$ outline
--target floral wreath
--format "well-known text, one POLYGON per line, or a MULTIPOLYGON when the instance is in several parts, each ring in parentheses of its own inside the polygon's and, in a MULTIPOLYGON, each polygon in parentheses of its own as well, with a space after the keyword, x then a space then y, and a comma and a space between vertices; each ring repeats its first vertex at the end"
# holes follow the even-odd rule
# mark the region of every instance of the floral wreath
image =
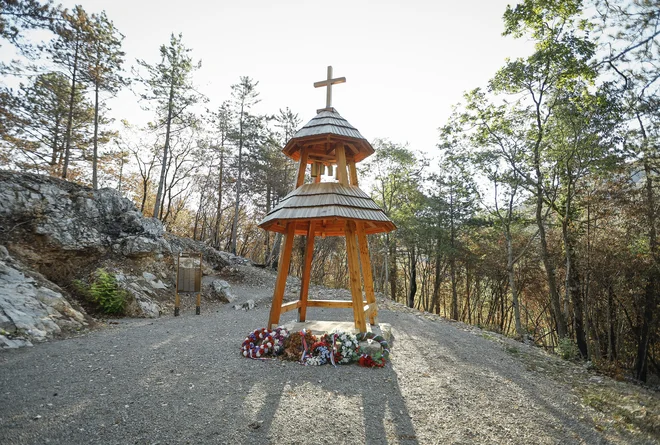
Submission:
POLYGON ((273 350, 274 355, 281 355, 284 351, 284 343, 286 339, 289 335, 289 332, 283 327, 277 327, 273 332, 272 336, 274 341, 273 350))
POLYGON ((375 353, 373 357, 366 354, 361 354, 358 361, 361 366, 368 367, 383 367, 389 358, 389 346, 387 341, 381 335, 377 335, 372 332, 367 332, 363 333, 358 333, 356 337, 358 341, 365 341, 370 339, 380 344, 382 351, 375 353))
POLYGON ((359 358, 359 344, 355 334, 340 331, 334 331, 333 333, 325 334, 321 339, 330 345, 331 345, 334 353, 334 361, 339 364, 348 364, 357 361, 359 358))
POLYGON ((261 328, 254 331, 246 337, 241 347, 243 356, 255 359, 259 359, 273 350, 275 345, 275 340, 273 336, 274 332, 265 328, 261 328))
POLYGON ((322 365, 331 362, 334 366, 334 356, 330 352, 332 348, 327 342, 323 341, 316 341, 309 349, 309 351, 303 363, 305 365, 322 365))
POLYGON ((325 334, 318 339, 308 331, 303 330, 292 335, 283 327, 279 327, 274 330, 269 330, 265 328, 255 330, 246 337, 241 347, 242 355, 253 359, 266 360, 265 356, 269 354, 274 356, 283 355, 284 359, 295 360, 304 365, 320 365, 331 363, 333 366, 355 362, 364 367, 383 367, 388 359, 390 354, 388 342, 380 335, 369 332, 353 334, 348 332, 338 331, 325 334), (371 356, 360 352, 359 342, 370 340, 380 343, 381 350, 371 356))

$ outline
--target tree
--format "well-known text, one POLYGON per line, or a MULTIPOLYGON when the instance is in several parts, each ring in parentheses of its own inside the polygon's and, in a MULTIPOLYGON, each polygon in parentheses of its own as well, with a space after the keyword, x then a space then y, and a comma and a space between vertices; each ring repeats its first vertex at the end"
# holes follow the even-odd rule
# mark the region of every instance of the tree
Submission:
POLYGON ((536 41, 534 54, 524 59, 509 60, 490 82, 490 88, 496 93, 518 95, 520 109, 525 111, 530 126, 526 159, 530 171, 520 172, 534 193, 536 201, 536 222, 538 227, 543 263, 546 271, 551 304, 559 338, 567 337, 568 333, 567 323, 561 305, 556 275, 556 265, 548 246, 544 216, 544 208, 546 201, 556 196, 556 184, 552 183, 553 175, 545 170, 544 154, 548 144, 546 136, 547 125, 555 111, 553 95, 562 89, 571 88, 576 81, 593 79, 595 72, 588 62, 594 54, 594 45, 584 32, 585 24, 576 25, 581 9, 581 0, 526 0, 514 7, 508 7, 504 15, 505 29, 504 35, 511 35, 518 38, 528 35, 536 41))
MULTIPOLYGON (((371 157, 363 168, 363 172, 370 174, 374 182, 372 194, 373 199, 398 226, 403 226, 414 212, 414 208, 419 201, 419 186, 421 182, 423 165, 412 151, 406 146, 393 143, 387 140, 378 139, 373 142, 375 155, 371 157)), ((396 300, 398 283, 397 276, 397 234, 390 232, 385 235, 385 242, 388 266, 386 270, 390 288, 390 298, 396 300)))
POLYGON ((444 199, 444 209, 446 213, 443 218, 448 226, 449 245, 447 251, 449 262, 451 286, 451 318, 459 321, 458 294, 456 273, 457 269, 457 261, 461 248, 458 239, 463 226, 474 214, 477 200, 476 188, 471 173, 467 167, 467 159, 460 152, 454 153, 456 146, 452 140, 447 138, 448 134, 444 131, 439 146, 443 153, 441 168, 443 175, 434 176, 434 185, 436 198, 444 199))
POLYGON ((218 110, 211 115, 211 121, 218 139, 212 144, 212 148, 216 153, 218 160, 216 213, 215 216, 215 224, 213 232, 213 244, 216 248, 220 248, 220 229, 223 211, 223 197, 225 181, 225 161, 228 150, 227 144, 229 140, 230 135, 234 133, 233 122, 233 115, 230 102, 225 101, 218 110))
MULTIPOLYGON (((299 116, 286 107, 285 110, 280 109, 274 118, 277 130, 277 137, 272 146, 273 150, 270 154, 269 163, 274 172, 268 176, 266 195, 266 214, 270 212, 271 208, 290 192, 294 186, 292 176, 294 172, 295 168, 289 158, 282 155, 281 150, 296 132, 301 123, 299 116)), ((278 263, 282 234, 278 232, 275 236, 272 249, 270 247, 270 232, 267 230, 265 243, 266 247, 264 254, 265 263, 268 267, 276 268, 278 263)))
POLYGON ((611 71, 620 84, 621 101, 628 126, 625 136, 625 146, 627 157, 642 168, 644 180, 645 220, 649 248, 648 255, 651 265, 647 271, 644 299, 641 304, 641 325, 637 331, 638 344, 635 362, 635 378, 646 382, 647 376, 649 349, 653 332, 660 294, 660 245, 657 234, 658 219, 656 182, 658 174, 658 140, 660 136, 660 87, 660 72, 658 56, 660 49, 660 13, 660 3, 656 0, 626 2, 622 5, 598 0, 596 4, 601 20, 600 24, 606 51, 600 63, 611 71))
MULTIPOLYGON (((238 120, 237 131, 235 138, 238 147, 237 162, 236 196, 234 206, 234 214, 230 239, 230 249, 233 254, 236 254, 238 224, 241 194, 241 190, 243 170, 243 150, 246 143, 246 135, 249 133, 247 124, 251 121, 249 112, 252 107, 259 102, 258 98, 259 94, 256 89, 258 85, 258 81, 256 82, 248 76, 241 76, 239 83, 231 86, 234 109, 238 120)), ((252 122, 256 122, 253 118, 252 122)))
MULTIPOLYGON (((33 46, 24 40, 25 30, 36 29, 45 29, 52 25, 57 18, 59 10, 53 6, 52 0, 44 3, 37 0, 0 0, 0 37, 13 45, 24 55, 29 56, 33 55, 33 46)), ((4 66, 0 64, 0 72, 4 71, 4 66)))
POLYGON ((155 103, 156 121, 153 125, 153 129, 165 129, 165 133, 160 176, 153 213, 154 218, 162 218, 161 212, 170 147, 173 125, 180 128, 192 126, 196 120, 187 110, 193 105, 202 100, 202 96, 194 89, 191 79, 193 71, 201 66, 201 61, 195 65, 189 55, 191 51, 182 44, 182 33, 177 36, 172 34, 170 39, 169 46, 164 45, 160 46, 161 62, 155 65, 149 64, 143 60, 136 61, 146 72, 147 77, 140 77, 139 80, 143 83, 147 91, 139 95, 142 100, 155 103))
POLYGON ((120 73, 123 62, 124 52, 120 49, 123 37, 114 26, 113 22, 109 20, 104 11, 100 14, 92 15, 92 33, 89 51, 89 60, 85 71, 81 74, 92 86, 94 90, 94 125, 92 167, 92 185, 94 189, 98 188, 98 150, 100 117, 99 112, 100 102, 99 93, 102 91, 114 94, 125 84, 125 80, 121 77, 120 73))
POLYGON ((87 131, 91 124, 94 110, 82 94, 80 87, 76 89, 73 102, 73 109, 69 113, 70 99, 70 87, 68 78, 59 72, 38 75, 30 85, 21 85, 13 104, 11 117, 14 121, 13 129, 7 132, 4 139, 13 149, 12 161, 21 169, 34 169, 54 174, 61 171, 66 140, 66 136, 69 114, 72 118, 70 138, 77 147, 84 149, 88 144, 87 131))
POLYGON ((62 20, 56 23, 53 29, 58 37, 52 45, 53 61, 64 68, 70 74, 70 90, 66 132, 65 137, 65 151, 61 177, 66 180, 69 166, 72 143, 72 136, 74 103, 77 91, 82 85, 79 81, 80 71, 84 69, 88 60, 87 48, 92 38, 92 26, 89 16, 80 6, 76 6, 71 13, 67 10, 62 12, 62 20))

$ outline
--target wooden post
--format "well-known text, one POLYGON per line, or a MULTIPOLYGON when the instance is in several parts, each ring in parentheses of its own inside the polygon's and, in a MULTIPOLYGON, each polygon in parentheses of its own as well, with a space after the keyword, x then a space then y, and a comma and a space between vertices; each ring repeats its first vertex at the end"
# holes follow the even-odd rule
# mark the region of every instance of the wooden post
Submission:
POLYGON ((360 278, 358 252, 356 240, 355 222, 347 220, 345 224, 346 247, 347 253, 350 280, 350 286, 352 298, 354 316, 355 328, 362 332, 366 332, 366 324, 364 310, 364 304, 362 298, 362 292, 360 278))
POLYGON ((286 231, 283 253, 278 268, 278 272, 273 297, 269 320, 268 328, 271 329, 279 324, 279 320, 281 311, 281 307, 287 279, 293 245, 295 230, 295 222, 287 222, 286 231))
POLYGON ((344 185, 348 185, 347 172, 346 168, 347 166, 346 162, 345 149, 343 143, 336 144, 335 150, 337 159, 337 178, 340 184, 344 185))
POLYGON ((176 265, 177 269, 175 285, 175 305, 174 316, 179 316, 180 314, 180 298, 178 288, 179 279, 180 257, 180 253, 178 253, 177 256, 177 263, 176 265))
POLYGON ((296 182, 295 188, 297 188, 304 184, 306 168, 307 168, 308 152, 308 148, 303 148, 301 151, 296 182))
POLYGON ((373 309, 370 314, 370 324, 374 326, 377 322, 377 307, 374 290, 368 243, 364 227, 364 222, 358 221, 356 223, 356 227, 358 242, 364 287, 366 296, 366 300, 369 305, 373 305, 373 309))
POLYGON ((310 280, 312 261, 314 248, 315 226, 315 221, 311 220, 309 224, 304 260, 303 271, 301 281, 300 297, 299 298, 301 304, 298 310, 298 321, 303 323, 306 319, 306 313, 310 280))
POLYGON ((348 163, 350 175, 350 184, 354 186, 358 186, 358 182, 357 171, 355 162, 352 158, 348 163))

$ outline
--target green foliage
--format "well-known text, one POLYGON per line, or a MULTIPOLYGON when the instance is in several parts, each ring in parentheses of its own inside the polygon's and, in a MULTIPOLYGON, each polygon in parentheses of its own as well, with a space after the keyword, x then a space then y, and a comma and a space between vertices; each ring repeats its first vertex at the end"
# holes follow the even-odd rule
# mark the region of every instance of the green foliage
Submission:
POLYGON ((574 360, 579 357, 580 353, 576 343, 572 339, 568 337, 564 337, 559 340, 556 351, 559 356, 565 360, 574 360))
POLYGON ((117 283, 115 275, 108 272, 101 268, 96 270, 94 274, 94 278, 91 284, 87 284, 80 280, 74 280, 72 283, 76 292, 88 301, 98 306, 101 311, 106 314, 117 315, 123 315, 129 296, 128 292, 120 288, 117 283))
POLYGON ((81 83, 74 89, 73 102, 71 98, 70 81, 66 75, 56 72, 51 72, 37 75, 29 85, 21 84, 18 92, 14 93, 14 101, 8 114, 6 133, 3 138, 14 147, 13 163, 22 169, 54 173, 61 161, 65 150, 67 129, 67 120, 71 104, 73 108, 71 112, 72 126, 70 137, 76 147, 83 149, 89 146, 89 133, 94 117, 94 108, 84 96, 81 83))
POLYGON ((119 288, 116 278, 113 274, 109 273, 102 269, 98 269, 96 272, 97 277, 95 282, 90 286, 90 293, 93 299, 100 307, 105 314, 115 314, 120 315, 124 313, 127 300, 129 294, 124 290, 119 288))

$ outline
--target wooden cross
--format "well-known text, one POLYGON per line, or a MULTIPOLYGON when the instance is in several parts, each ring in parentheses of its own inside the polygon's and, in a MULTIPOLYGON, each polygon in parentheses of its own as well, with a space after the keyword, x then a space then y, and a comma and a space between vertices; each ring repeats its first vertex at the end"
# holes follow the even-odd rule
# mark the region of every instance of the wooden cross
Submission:
POLYGON ((315 82, 314 85, 315 88, 322 87, 327 87, 326 101, 326 108, 329 109, 333 106, 331 104, 332 96, 332 85, 347 82, 345 77, 336 78, 332 79, 332 73, 333 71, 332 66, 327 66, 327 79, 323 81, 315 82))

